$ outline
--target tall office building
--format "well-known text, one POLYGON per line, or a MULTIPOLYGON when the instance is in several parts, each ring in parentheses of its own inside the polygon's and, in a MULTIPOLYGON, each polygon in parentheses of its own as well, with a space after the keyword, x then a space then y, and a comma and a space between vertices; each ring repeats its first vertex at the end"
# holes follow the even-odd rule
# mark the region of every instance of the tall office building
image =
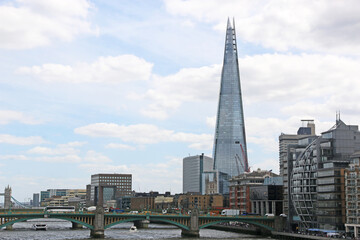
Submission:
POLYGON ((224 194, 229 192, 228 185, 229 187, 228 179, 248 170, 247 161, 247 152, 245 132, 244 118, 241 93, 240 78, 238 63, 237 45, 236 41, 235 24, 231 25, 230 20, 228 20, 226 34, 225 47, 220 90, 217 116, 213 155, 214 159, 214 169, 218 171, 220 175, 225 177, 219 177, 219 189, 223 189, 220 193, 224 194), (236 160, 240 160, 239 167, 238 169, 236 160))
POLYGON ((34 193, 33 196, 33 200, 32 204, 33 202, 32 206, 35 207, 39 207, 40 205, 39 197, 40 197, 39 193, 34 193))
POLYGON ((302 120, 302 126, 298 129, 297 134, 288 134, 282 133, 279 137, 279 157, 280 175, 283 179, 283 213, 289 216, 294 215, 295 211, 292 206, 292 203, 290 197, 290 177, 292 170, 292 166, 295 150, 296 148, 299 152, 301 147, 298 142, 300 142, 304 149, 312 141, 316 138, 315 133, 315 127, 314 120, 302 120))
MULTIPOLYGON (((335 125, 329 130, 324 132, 307 146, 295 151, 296 157, 293 163, 293 169, 291 174, 290 193, 292 202, 298 217, 298 224, 300 229, 318 228, 324 230, 344 230, 345 217, 344 180, 344 169, 348 167, 353 154, 360 151, 360 132, 357 125, 347 125, 338 118, 335 125)), ((306 145, 299 140, 299 145, 306 145)))
POLYGON ((120 197, 126 196, 130 196, 132 193, 132 174, 117 174, 99 174, 91 175, 91 186, 87 187, 87 194, 91 193, 89 198, 87 195, 87 204, 96 205, 98 198, 98 190, 99 186, 104 186, 103 192, 104 202, 111 200, 115 200, 120 197))
POLYGON ((203 181, 202 180, 202 176, 204 172, 211 171, 213 168, 213 159, 202 154, 203 155, 190 156, 183 159, 183 193, 194 192, 205 194, 206 186, 205 186, 203 181))

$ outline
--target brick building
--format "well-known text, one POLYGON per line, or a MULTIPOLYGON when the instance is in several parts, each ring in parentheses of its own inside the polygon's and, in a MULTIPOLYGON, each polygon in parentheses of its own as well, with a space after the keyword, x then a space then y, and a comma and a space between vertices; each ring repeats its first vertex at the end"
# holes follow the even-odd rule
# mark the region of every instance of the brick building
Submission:
POLYGON ((209 195, 202 195, 198 193, 188 193, 186 194, 180 195, 178 198, 178 207, 184 209, 190 209, 197 208, 201 210, 207 210, 212 209, 219 208, 223 207, 223 196, 219 194, 209 195))
POLYGON ((250 187, 255 186, 260 186, 264 184, 264 179, 267 177, 277 177, 278 175, 266 170, 257 169, 256 171, 250 172, 246 172, 234 177, 229 180, 230 184, 229 191, 230 204, 230 208, 235 209, 240 209, 241 212, 248 212, 248 213, 252 212, 250 197, 250 187))

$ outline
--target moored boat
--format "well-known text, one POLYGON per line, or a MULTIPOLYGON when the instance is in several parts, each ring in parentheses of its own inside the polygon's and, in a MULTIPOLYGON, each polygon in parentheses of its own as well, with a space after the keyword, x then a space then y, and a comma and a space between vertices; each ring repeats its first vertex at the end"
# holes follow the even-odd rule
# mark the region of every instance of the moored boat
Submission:
POLYGON ((38 224, 33 224, 33 229, 37 231, 38 230, 47 230, 47 225, 46 224, 42 224, 36 223, 38 224))

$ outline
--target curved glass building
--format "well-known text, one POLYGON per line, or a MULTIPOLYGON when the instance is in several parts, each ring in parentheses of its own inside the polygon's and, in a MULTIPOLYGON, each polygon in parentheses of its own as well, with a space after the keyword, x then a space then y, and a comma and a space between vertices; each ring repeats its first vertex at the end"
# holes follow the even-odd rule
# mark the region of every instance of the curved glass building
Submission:
POLYGON ((317 226, 316 210, 317 196, 316 186, 317 182, 317 168, 318 170, 317 152, 318 138, 316 139, 304 149, 301 148, 301 146, 305 146, 309 138, 305 138, 299 141, 299 145, 296 152, 293 154, 300 154, 296 157, 296 160, 293 165, 293 169, 291 177, 292 181, 290 190, 292 198, 293 205, 305 228, 316 228, 317 226), (303 144, 300 143, 303 141, 303 144))
POLYGON ((323 231, 344 230, 345 219, 344 188, 344 169, 348 167, 351 155, 360 150, 360 133, 357 126, 353 125, 347 125, 338 118, 336 124, 329 130, 323 133, 308 145, 309 138, 300 139, 295 151, 293 159, 293 167, 291 177, 291 181, 290 194, 293 206, 299 218, 299 228, 304 231, 310 229, 320 229, 323 231))

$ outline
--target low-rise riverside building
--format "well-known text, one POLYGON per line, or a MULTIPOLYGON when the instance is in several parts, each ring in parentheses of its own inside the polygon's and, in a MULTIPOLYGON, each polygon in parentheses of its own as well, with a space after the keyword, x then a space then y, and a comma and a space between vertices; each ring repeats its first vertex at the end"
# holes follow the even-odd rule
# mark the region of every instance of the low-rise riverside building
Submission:
POLYGON ((180 194, 177 200, 178 202, 178 207, 182 209, 192 209, 196 208, 200 210, 207 210, 221 208, 223 207, 223 199, 224 199, 222 195, 218 194, 201 195, 200 193, 189 193, 185 194, 180 194))
POLYGON ((45 207, 46 206, 75 206, 76 209, 78 209, 84 206, 85 206, 86 200, 86 189, 62 189, 59 191, 53 191, 57 189, 53 189, 52 191, 41 191, 44 192, 49 192, 49 197, 50 195, 51 194, 60 194, 58 195, 52 195, 51 197, 43 198, 41 202, 41 206, 45 207))
POLYGON ((155 209, 155 197, 149 196, 145 196, 147 197, 132 197, 131 200, 131 209, 134 210, 142 211, 146 210, 150 210, 155 209))
POLYGON ((174 197, 170 196, 158 196, 154 199, 155 209, 161 210, 170 209, 174 207, 174 197))
POLYGON ((143 192, 144 193, 135 193, 133 197, 130 198, 130 208, 133 210, 143 211, 146 210, 151 210, 160 209, 161 206, 168 206, 172 201, 173 203, 173 197, 172 197, 170 192, 165 192, 164 194, 160 194, 160 193, 155 191, 151 191, 147 193, 143 192))
POLYGON ((283 200, 282 196, 283 186, 282 177, 277 177, 269 178, 271 177, 266 177, 263 185, 259 186, 254 186, 250 187, 250 195, 251 207, 252 213, 260 215, 271 214, 278 216, 283 213, 283 200))
POLYGON ((279 176, 271 171, 258 169, 256 171, 250 172, 246 172, 234 177, 229 180, 230 185, 229 189, 230 209, 240 209, 240 212, 245 213, 252 213, 252 208, 250 198, 250 187, 257 186, 263 186, 265 178, 274 177, 279 176))

